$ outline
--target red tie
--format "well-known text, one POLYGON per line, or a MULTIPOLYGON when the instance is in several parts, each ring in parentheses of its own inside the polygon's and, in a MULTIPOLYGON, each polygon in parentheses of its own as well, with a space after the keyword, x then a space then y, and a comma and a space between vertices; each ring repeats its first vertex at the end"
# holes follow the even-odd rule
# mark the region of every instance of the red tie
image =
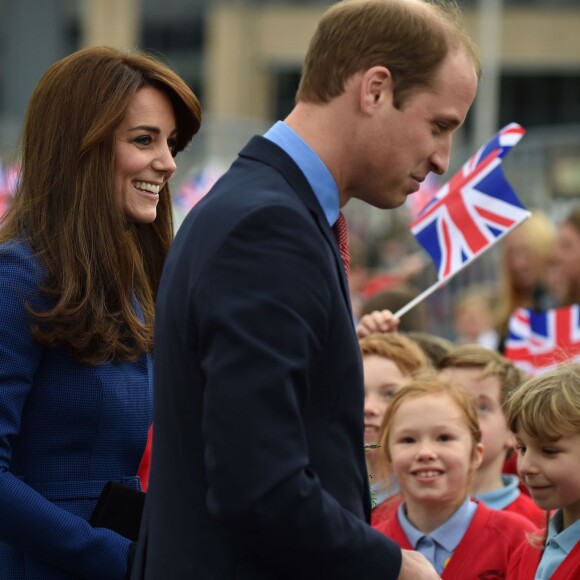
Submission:
POLYGON ((348 281, 350 270, 350 255, 348 237, 348 229, 346 221, 342 212, 339 212, 339 216, 332 228, 338 242, 339 249, 343 262, 347 279, 348 281))

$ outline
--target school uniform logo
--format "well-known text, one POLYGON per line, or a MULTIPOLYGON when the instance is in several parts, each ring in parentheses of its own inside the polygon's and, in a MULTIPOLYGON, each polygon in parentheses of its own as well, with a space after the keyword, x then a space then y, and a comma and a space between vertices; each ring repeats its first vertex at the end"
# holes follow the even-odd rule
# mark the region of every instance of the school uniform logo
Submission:
POLYGON ((498 570, 490 570, 483 572, 478 576, 482 580, 505 580, 506 576, 506 573, 498 570))

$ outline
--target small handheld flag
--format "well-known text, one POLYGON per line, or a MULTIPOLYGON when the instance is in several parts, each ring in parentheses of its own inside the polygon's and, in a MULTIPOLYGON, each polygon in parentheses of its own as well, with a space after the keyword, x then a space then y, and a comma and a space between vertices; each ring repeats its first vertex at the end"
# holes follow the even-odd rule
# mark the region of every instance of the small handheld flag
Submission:
POLYGON ((411 230, 417 240, 430 255, 437 269, 438 282, 421 294, 394 315, 399 317, 440 287, 524 221, 531 215, 518 198, 503 174, 501 163, 503 159, 520 140, 526 131, 518 123, 511 123, 502 129, 473 155, 454 176, 442 187, 411 224, 411 230))
POLYGON ((444 279, 478 256, 481 252, 527 218, 529 214, 503 175, 501 161, 526 132, 519 124, 512 123, 501 130, 472 157, 468 160, 456 175, 439 190, 434 198, 411 224, 411 230, 421 244, 431 256, 437 268, 439 279, 444 279))
POLYGON ((508 334, 505 345, 505 356, 530 375, 534 376, 547 371, 567 361, 580 358, 580 304, 551 309, 541 312, 526 308, 519 308, 512 315, 508 324, 508 334))

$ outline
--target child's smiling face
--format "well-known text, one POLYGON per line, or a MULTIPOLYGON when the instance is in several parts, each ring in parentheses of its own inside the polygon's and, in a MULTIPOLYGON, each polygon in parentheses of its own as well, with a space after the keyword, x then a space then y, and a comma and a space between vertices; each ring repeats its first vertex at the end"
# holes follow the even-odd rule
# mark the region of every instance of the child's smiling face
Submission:
POLYGON ((388 444, 393 470, 404 492, 406 504, 412 512, 413 506, 455 509, 465 500, 470 486, 473 472, 481 462, 483 451, 482 444, 474 442, 464 414, 452 398, 444 394, 438 394, 411 398, 402 402, 394 415, 388 444))
POLYGON ((530 435, 520 427, 516 431, 516 436, 518 455, 518 470, 534 501, 541 508, 547 510, 562 508, 565 528, 580 519, 580 433, 573 433, 562 436, 555 440, 543 440, 530 435))

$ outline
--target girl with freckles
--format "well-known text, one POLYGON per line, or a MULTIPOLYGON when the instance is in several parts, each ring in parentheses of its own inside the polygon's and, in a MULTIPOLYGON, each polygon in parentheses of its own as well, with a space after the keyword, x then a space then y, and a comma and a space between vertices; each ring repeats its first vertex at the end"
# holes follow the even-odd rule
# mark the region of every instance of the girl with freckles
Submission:
POLYGON ((475 471, 481 462, 483 453, 475 399, 466 389, 432 374, 419 374, 393 396, 381 427, 380 441, 384 471, 395 475, 400 485, 403 501, 391 518, 376 525, 377 529, 396 541, 404 549, 414 549, 424 554, 444 580, 498 579, 505 578, 510 555, 534 527, 527 519, 515 514, 493 510, 470 498, 469 491, 475 471))

